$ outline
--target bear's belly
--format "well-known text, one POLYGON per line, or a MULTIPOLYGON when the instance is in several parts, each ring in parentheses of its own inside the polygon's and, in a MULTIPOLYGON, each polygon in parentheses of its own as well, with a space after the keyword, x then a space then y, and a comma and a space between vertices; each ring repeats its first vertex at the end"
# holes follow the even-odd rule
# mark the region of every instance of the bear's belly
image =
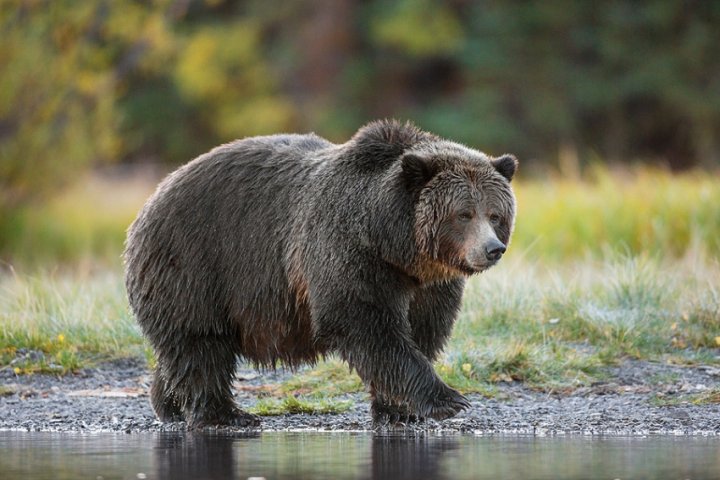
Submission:
POLYGON ((245 317, 240 322, 240 347, 241 355, 246 359, 261 366, 274 368, 279 361, 288 366, 293 367, 308 363, 315 363, 318 357, 326 353, 326 349, 316 344, 313 337, 310 315, 297 312, 290 317, 276 319, 260 318, 254 315, 252 319, 245 317))

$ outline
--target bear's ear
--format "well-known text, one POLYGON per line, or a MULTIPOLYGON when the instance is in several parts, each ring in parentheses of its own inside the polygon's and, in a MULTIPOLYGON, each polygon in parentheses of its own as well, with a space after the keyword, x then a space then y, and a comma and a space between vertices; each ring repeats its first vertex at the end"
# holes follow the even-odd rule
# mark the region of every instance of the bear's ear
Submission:
POLYGON ((492 160, 491 163, 496 170, 504 177, 509 181, 511 181, 517 169, 518 163, 517 159, 512 155, 510 154, 506 154, 492 160))
POLYGON ((437 171, 431 159, 412 153, 408 153, 401 156, 402 173, 406 184, 409 190, 413 192, 417 192, 423 188, 433 177, 437 171))

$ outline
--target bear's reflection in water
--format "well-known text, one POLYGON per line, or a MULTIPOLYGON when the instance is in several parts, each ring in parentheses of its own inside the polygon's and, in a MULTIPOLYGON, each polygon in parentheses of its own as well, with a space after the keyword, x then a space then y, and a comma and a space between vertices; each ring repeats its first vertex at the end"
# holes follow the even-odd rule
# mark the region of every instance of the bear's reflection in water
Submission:
POLYGON ((443 458, 458 448, 458 443, 456 438, 449 437, 429 439, 424 436, 415 437, 399 435, 373 436, 371 449, 372 475, 368 478, 381 479, 411 480, 416 479, 434 479, 443 478, 439 466, 443 458))
POLYGON ((421 436, 393 435, 304 434, 300 433, 244 434, 232 435, 189 433, 185 435, 158 435, 153 454, 157 478, 188 479, 239 478, 262 477, 269 479, 365 478, 398 480, 409 479, 434 479, 442 477, 439 467, 442 458, 457 448, 457 440, 453 438, 429 438, 421 436))

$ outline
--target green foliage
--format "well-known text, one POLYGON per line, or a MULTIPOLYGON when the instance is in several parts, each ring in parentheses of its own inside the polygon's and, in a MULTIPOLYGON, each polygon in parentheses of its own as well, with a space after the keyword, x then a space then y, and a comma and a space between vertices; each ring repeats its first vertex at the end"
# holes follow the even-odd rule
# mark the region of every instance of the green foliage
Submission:
POLYGON ((589 260, 544 264, 532 263, 521 251, 514 261, 511 255, 503 266, 471 281, 465 294, 464 307, 445 356, 437 368, 441 375, 461 390, 470 391, 489 383, 520 381, 542 389, 563 389, 584 385, 603 377, 601 366, 614 364, 626 357, 681 363, 718 363, 714 353, 720 344, 720 325, 717 321, 720 306, 715 278, 719 275, 717 263, 700 255, 666 263, 647 257, 630 257, 611 255, 599 263, 589 260))
MULTIPOLYGON (((76 178, 85 167, 102 161, 157 156, 166 161, 185 161, 212 145, 242 136, 286 130, 294 112, 286 98, 277 95, 271 72, 261 54, 261 29, 253 21, 240 19, 222 23, 199 21, 198 28, 180 29, 177 22, 184 14, 173 3, 164 0, 149 2, 92 0, 79 4, 65 0, 29 2, 14 0, 0 6, 0 31, 4 36, 0 49, 0 167, 0 231, 13 228, 20 214, 16 211, 49 194, 76 178)), ((0 249, 6 239, 1 236, 0 249)))
MULTIPOLYGON (((464 392, 478 392, 489 397, 497 395, 497 383, 518 381, 542 390, 572 389, 604 378, 602 366, 613 365, 628 357, 666 362, 718 364, 717 349, 720 344, 720 302, 716 282, 720 272, 716 261, 700 256, 663 262, 647 257, 610 257, 600 263, 590 260, 538 265, 521 257, 509 258, 501 266, 469 282, 461 314, 445 354, 436 365, 439 375, 452 386, 464 392)), ((34 277, 11 275, 0 277, 0 363, 20 373, 47 372, 66 373, 97 359, 125 356, 144 357, 152 367, 154 359, 128 311, 120 272, 97 272, 93 274, 39 274, 34 277)), ((335 358, 303 371, 273 390, 277 393, 311 403, 307 410, 320 411, 322 401, 365 390, 359 377, 335 358)), ((261 408, 281 412, 302 407, 270 401, 261 408)))
MULTIPOLYGON (((515 130, 522 132, 520 149, 530 147, 535 151, 567 142, 578 145, 586 156, 598 150, 607 158, 626 158, 636 156, 661 155, 674 166, 688 165, 689 155, 708 165, 717 161, 717 142, 705 138, 710 124, 717 124, 719 118, 699 105, 704 97, 718 111, 717 79, 711 80, 707 76, 717 63, 718 31, 712 27, 720 12, 716 4, 704 3, 688 10, 679 2, 664 2, 659 0, 640 4, 629 2, 520 3, 492 2, 476 6, 467 16, 472 39, 463 57, 489 85, 502 85, 507 99, 523 111, 516 113, 515 130), (682 119, 695 118, 688 127, 682 119)), ((499 111, 502 117, 509 113, 506 107, 499 111)))
POLYGON ((0 191, 0 216, 72 179, 78 170, 95 160, 112 158, 117 152, 118 140, 115 134, 114 77, 97 36, 95 21, 99 14, 96 3, 86 2, 81 5, 65 1, 47 2, 7 2, 0 10, 0 30, 4 38, 0 45, 0 191))
MULTIPOLYGON (((595 180, 545 179, 534 181, 519 180, 515 187, 518 203, 518 214, 509 255, 519 254, 544 262, 564 262, 584 257, 601 258, 624 252, 630 256, 647 255, 681 258, 689 253, 702 252, 711 256, 720 255, 720 184, 716 177, 705 174, 670 175, 665 172, 641 169, 630 172, 613 173, 604 169, 595 169, 595 180)), ((17 265, 39 264, 46 262, 71 263, 88 259, 118 266, 127 228, 155 186, 153 180, 123 176, 90 176, 81 184, 49 199, 43 205, 18 210, 0 220, 0 255, 11 260, 17 265)), ((516 301, 526 306, 533 299, 502 298, 487 323, 500 330, 514 319, 505 316, 512 306, 504 303, 516 301)), ((622 295, 622 285, 617 285, 618 295, 622 295)))
POLYGON ((120 129, 126 154, 151 158, 159 158, 169 163, 180 164, 207 150, 209 146, 207 128, 199 120, 198 107, 186 100, 171 77, 151 78, 134 88, 132 95, 127 95, 120 98, 117 105, 122 114, 120 121, 120 129))
MULTIPOLYGON (((720 106, 719 3, 654 0, 646 2, 446 2, 427 0, 269 3, 259 0, 172 1, 98 0, 7 0, 0 5, 0 247, 7 250, 10 231, 23 227, 26 208, 78 177, 85 167, 104 161, 152 161, 178 165, 217 144, 250 135, 309 130, 343 141, 363 123, 378 116, 406 117, 435 132, 493 153, 512 151, 522 159, 525 173, 540 165, 556 164, 568 174, 584 170, 599 157, 616 163, 639 160, 662 162, 678 169, 695 165, 716 168, 720 157, 720 106)), ((613 220, 613 230, 573 226, 587 241, 565 245, 576 250, 599 237, 631 239, 633 252, 655 235, 676 235, 669 248, 675 253, 699 234, 708 243, 718 222, 712 196, 690 218, 682 210, 658 219, 656 210, 646 212, 653 221, 639 230, 626 216, 645 207, 638 201, 622 212, 603 209, 613 220), (698 225, 709 225, 709 234, 696 230, 698 225)), ((619 208, 627 199, 617 196, 605 200, 619 208)), ((587 206, 576 203, 561 208, 568 213, 587 206)))
POLYGON ((264 60, 260 55, 261 30, 255 22, 239 20, 222 26, 216 25, 198 30, 187 39, 179 52, 174 78, 184 97, 197 106, 205 124, 211 128, 218 138, 229 140, 241 136, 246 136, 287 130, 294 112, 288 100, 276 94, 272 76, 264 60))
MULTIPOLYGON (((720 253, 720 182, 711 174, 672 175, 642 168, 619 174, 595 166, 598 157, 617 163, 633 159, 660 161, 678 169, 694 165, 716 168, 720 157, 719 3, 654 0, 643 2, 441 2, 433 0, 342 2, 187 1, 11 0, 0 4, 0 254, 18 266, 56 262, 117 268, 126 228, 153 187, 107 182, 90 189, 61 190, 88 166, 103 161, 183 162, 217 144, 242 136, 309 129, 342 141, 366 120, 383 116, 409 117, 428 129, 494 153, 511 151, 520 155, 525 176, 516 183, 519 210, 513 244, 502 266, 471 282, 460 323, 438 372, 455 387, 492 395, 496 382, 520 381, 548 389, 589 383, 600 367, 626 356, 678 362, 717 362, 719 302, 717 257, 720 253), (545 165, 556 160, 560 170, 571 178, 553 179, 545 165), (542 172, 535 181, 526 173, 542 172)), ((74 276, 59 272, 0 276, 0 363, 24 372, 69 372, 97 357, 151 354, 129 315, 119 274, 74 276)), ((332 395, 362 390, 359 379, 333 360, 281 386, 284 392, 325 391, 332 395)))
POLYGON ((447 384, 463 393, 478 393, 488 398, 493 398, 498 395, 498 391, 495 385, 476 373, 478 372, 472 364, 466 362, 458 364, 440 364, 436 369, 437 373, 447 384))
POLYGON ((450 54, 458 50, 462 43, 463 37, 462 25, 454 12, 447 6, 440 2, 432 0, 403 0, 396 2, 376 2, 370 26, 371 36, 379 46, 395 47, 402 51, 418 57, 435 55, 450 54))
POLYGON ((0 137, 7 178, 4 202, 17 202, 53 186, 62 174, 101 158, 145 158, 150 155, 171 163, 185 160, 219 142, 248 135, 292 129, 315 130, 344 139, 362 122, 380 116, 408 116, 439 133, 491 151, 512 150, 523 157, 551 161, 564 146, 576 150, 583 162, 597 153, 614 160, 661 157, 678 168, 693 164, 716 165, 720 150, 715 133, 720 123, 720 85, 717 77, 720 7, 714 2, 649 1, 645 2, 444 2, 433 0, 318 2, 271 4, 261 1, 87 1, 9 0, 0 7, 0 27, 4 40, 0 50, 0 137), (44 187, 30 187, 22 179, 41 164, 53 170, 44 187))

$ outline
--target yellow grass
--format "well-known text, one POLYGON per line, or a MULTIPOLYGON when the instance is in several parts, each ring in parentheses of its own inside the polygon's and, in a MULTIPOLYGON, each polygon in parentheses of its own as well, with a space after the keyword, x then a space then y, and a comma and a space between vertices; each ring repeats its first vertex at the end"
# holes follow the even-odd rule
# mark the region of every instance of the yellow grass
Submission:
POLYGON ((623 173, 613 173, 604 169, 595 169, 592 180, 577 180, 560 178, 540 180, 525 179, 515 186, 518 203, 518 212, 512 249, 518 249, 531 258, 565 260, 574 257, 595 256, 609 252, 622 252, 630 254, 649 253, 675 257, 682 256, 688 249, 703 249, 714 256, 720 254, 720 177, 702 173, 673 176, 663 171, 642 169, 623 173))
MULTIPOLYGON (((590 256, 599 259, 612 251, 633 255, 648 253, 669 257, 682 257, 687 250, 702 250, 713 256, 720 254, 720 176, 699 172, 676 176, 660 170, 639 169, 619 173, 600 168, 593 171, 589 179, 547 178, 542 179, 520 178, 514 185, 518 203, 516 226, 509 255, 521 253, 532 260, 563 261, 590 256)), ((95 175, 83 178, 72 188, 42 204, 32 206, 0 222, 0 256, 7 262, 20 265, 75 264, 84 260, 118 266, 126 230, 160 178, 156 175, 95 175)))

